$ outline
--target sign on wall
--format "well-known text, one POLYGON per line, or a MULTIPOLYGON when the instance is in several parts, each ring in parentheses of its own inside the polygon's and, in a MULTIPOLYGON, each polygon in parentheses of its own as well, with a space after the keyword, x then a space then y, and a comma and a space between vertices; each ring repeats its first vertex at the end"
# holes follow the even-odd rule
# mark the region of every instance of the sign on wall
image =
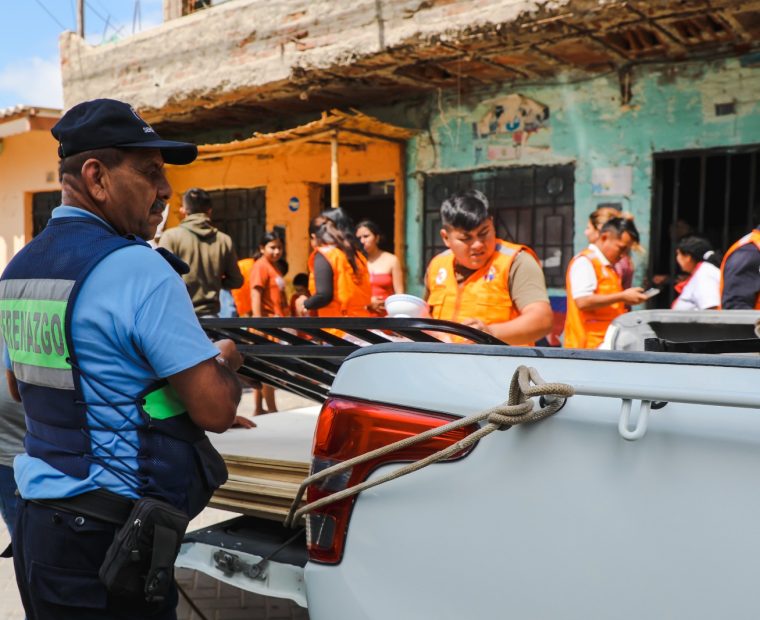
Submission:
POLYGON ((592 194, 595 196, 630 196, 632 192, 632 166, 619 166, 621 167, 597 168, 592 170, 592 194))

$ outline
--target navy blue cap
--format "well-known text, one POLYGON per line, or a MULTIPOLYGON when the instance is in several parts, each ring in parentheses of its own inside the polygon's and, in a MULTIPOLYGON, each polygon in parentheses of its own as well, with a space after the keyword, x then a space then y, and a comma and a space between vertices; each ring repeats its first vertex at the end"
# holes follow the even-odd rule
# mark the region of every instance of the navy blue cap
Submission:
POLYGON ((58 154, 61 159, 89 150, 104 148, 159 148, 165 163, 180 165, 192 163, 197 156, 197 146, 190 143, 163 140, 148 123, 141 118, 131 105, 112 99, 97 99, 77 104, 67 111, 50 131, 59 143, 58 154))

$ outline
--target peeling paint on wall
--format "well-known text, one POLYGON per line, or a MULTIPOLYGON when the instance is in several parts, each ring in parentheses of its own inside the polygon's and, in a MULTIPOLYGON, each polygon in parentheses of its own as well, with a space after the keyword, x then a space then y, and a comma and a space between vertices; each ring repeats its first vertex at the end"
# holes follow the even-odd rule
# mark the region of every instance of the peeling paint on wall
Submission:
MULTIPOLYGON (((579 251, 587 243, 583 233, 588 215, 599 203, 613 200, 635 216, 645 248, 649 246, 653 175, 653 154, 663 152, 735 146, 760 143, 760 67, 736 59, 675 65, 638 67, 632 74, 632 99, 629 105, 621 105, 618 77, 613 73, 584 81, 521 87, 520 95, 551 109, 551 129, 547 126, 531 135, 528 143, 531 148, 522 151, 519 158, 489 159, 481 143, 499 139, 514 140, 510 134, 497 131, 483 139, 463 129, 469 124, 487 121, 490 129, 489 106, 514 94, 508 89, 502 92, 489 88, 478 98, 461 99, 456 95, 432 97, 427 104, 431 111, 428 135, 423 134, 411 141, 408 151, 409 183, 407 214, 420 213, 423 193, 412 186, 418 177, 413 173, 471 170, 484 167, 550 165, 575 161, 575 250, 579 251), (632 175, 629 195, 593 195, 592 169, 631 166, 632 175), (735 115, 715 116, 715 102, 736 101, 735 115)), ((409 218, 408 226, 410 280, 421 275, 415 271, 414 258, 421 256, 422 221, 409 218)), ((637 255, 636 260, 639 281, 649 260, 646 255, 637 255)), ((398 124, 409 126, 402 118, 398 124)))

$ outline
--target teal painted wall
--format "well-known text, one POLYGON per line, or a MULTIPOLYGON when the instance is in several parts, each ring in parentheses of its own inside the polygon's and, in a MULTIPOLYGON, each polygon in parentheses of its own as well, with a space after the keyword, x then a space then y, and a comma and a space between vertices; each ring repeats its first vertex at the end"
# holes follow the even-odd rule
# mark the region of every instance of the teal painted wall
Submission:
MULTIPOLYGON (((621 104, 620 85, 617 73, 573 83, 527 84, 504 89, 491 88, 465 96, 441 93, 413 106, 365 110, 383 120, 421 129, 420 134, 409 142, 407 154, 407 260, 410 292, 421 293, 422 202, 421 179, 428 173, 511 166, 575 163, 575 252, 587 245, 583 233, 588 215, 599 203, 618 202, 635 216, 645 248, 649 245, 653 153, 760 143, 760 64, 755 57, 711 62, 637 67, 631 74, 632 100, 626 105, 621 104), (482 139, 475 136, 472 124, 482 120, 497 100, 516 93, 549 107, 551 117, 518 149, 513 148, 514 136, 498 134, 482 139), (591 181, 594 168, 632 167, 632 181, 630 195, 594 195, 591 181), (735 101, 736 115, 716 117, 714 104, 735 101), (489 148, 495 158, 488 159, 489 148)), ((647 256, 637 256, 638 277, 647 263, 647 256)))

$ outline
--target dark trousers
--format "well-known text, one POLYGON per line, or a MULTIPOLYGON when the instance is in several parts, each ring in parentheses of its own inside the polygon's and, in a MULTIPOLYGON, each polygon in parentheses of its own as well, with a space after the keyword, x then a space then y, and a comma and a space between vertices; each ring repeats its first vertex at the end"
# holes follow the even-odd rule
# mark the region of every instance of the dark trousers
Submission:
POLYGON ((17 581, 28 620, 176 620, 177 590, 173 585, 164 604, 155 604, 115 597, 108 593, 98 577, 98 570, 114 537, 116 526, 91 518, 40 505, 21 499, 18 504, 16 525, 13 537, 14 564, 17 581))

